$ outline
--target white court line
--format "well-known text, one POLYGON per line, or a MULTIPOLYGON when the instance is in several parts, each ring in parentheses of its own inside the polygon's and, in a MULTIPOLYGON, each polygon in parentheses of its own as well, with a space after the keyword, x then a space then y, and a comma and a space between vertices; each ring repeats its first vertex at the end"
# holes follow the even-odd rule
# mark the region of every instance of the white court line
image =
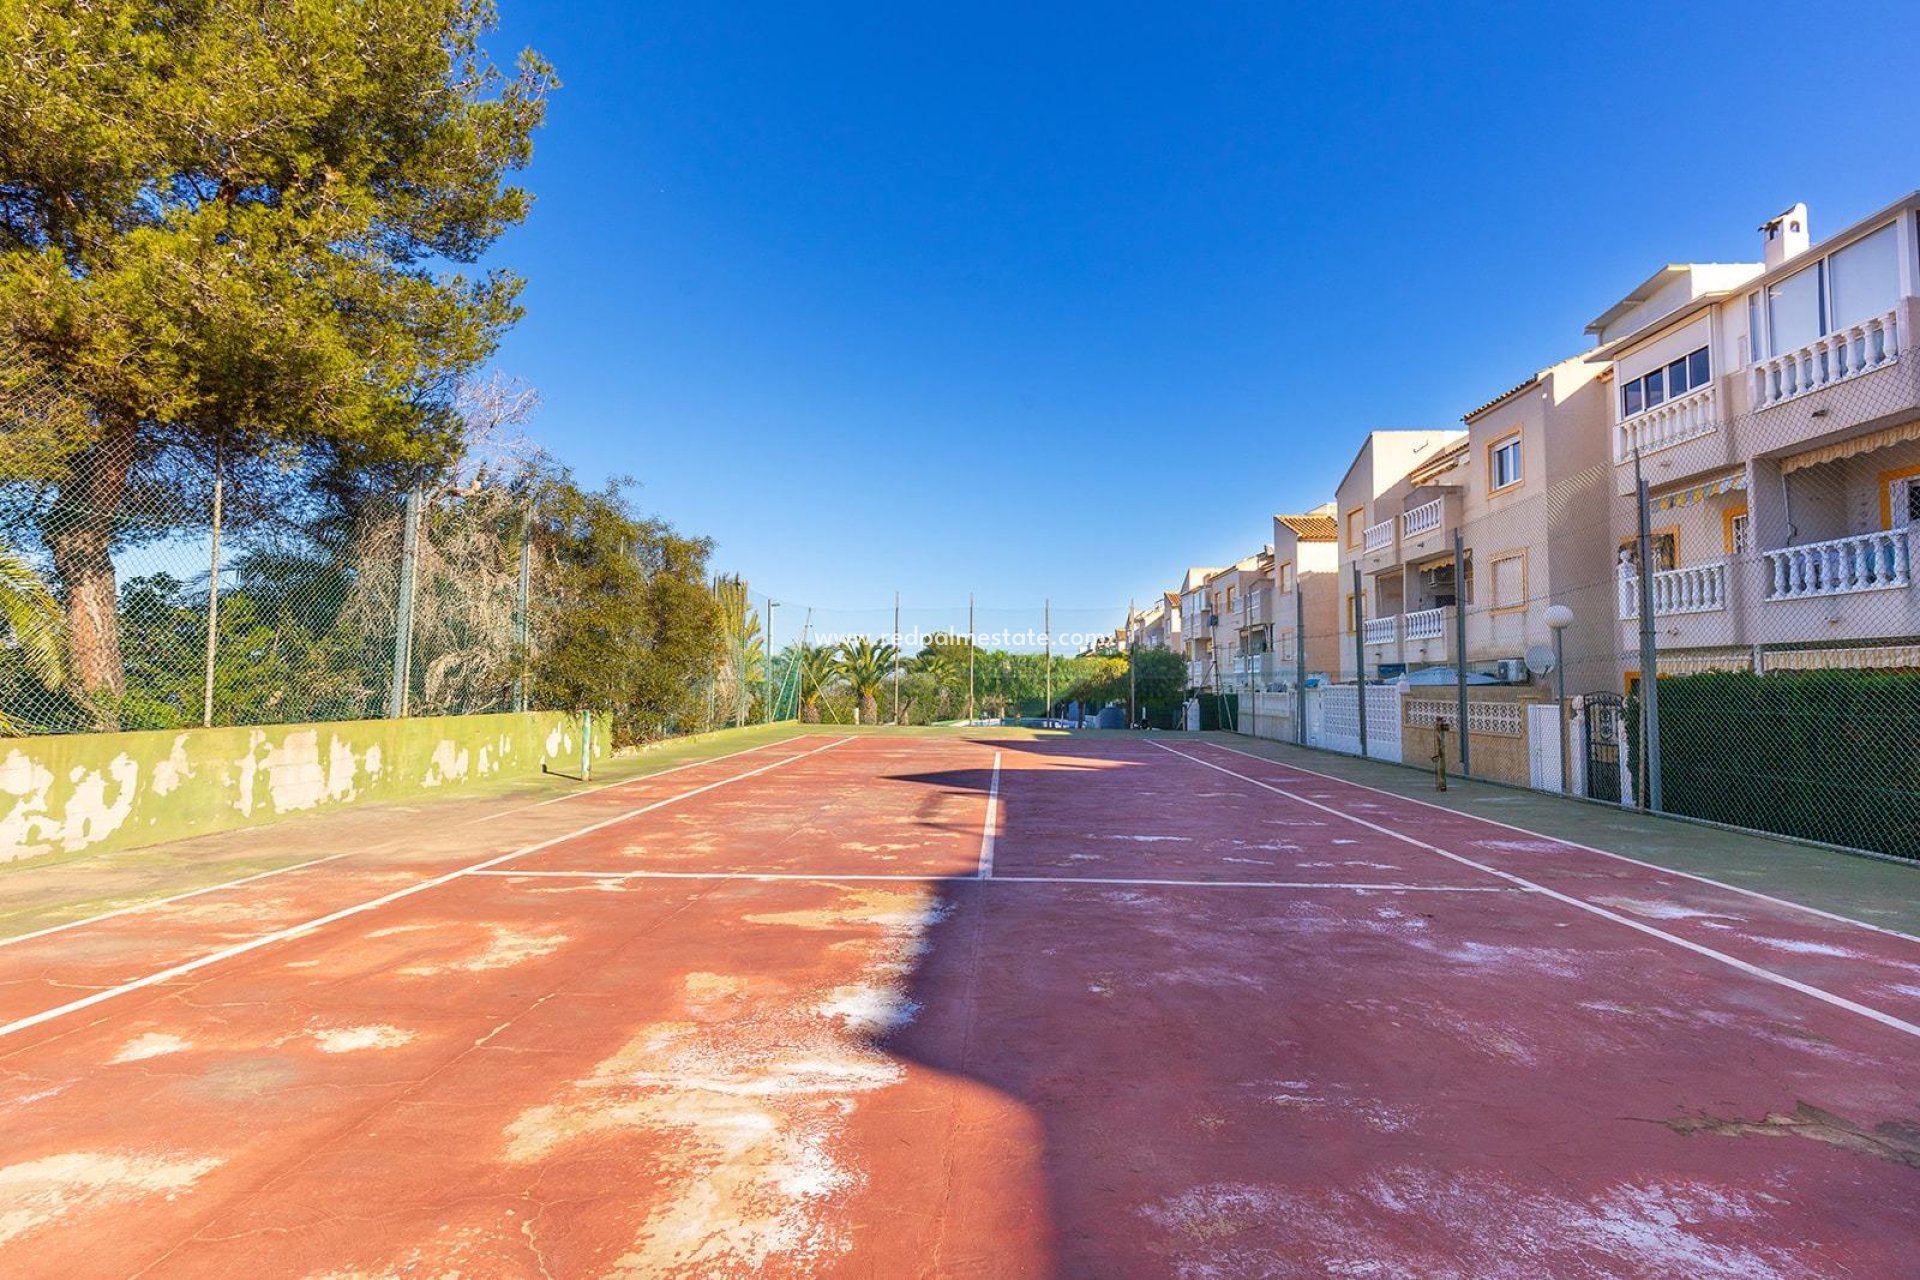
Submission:
POLYGON ((996 836, 995 828, 1001 772, 1002 752, 996 751, 994 755, 990 785, 982 831, 977 878, 987 879, 992 877, 996 836))
POLYGON ((732 783, 747 779, 853 740, 848 736, 799 755, 784 757, 767 765, 686 791, 593 823, 577 829, 414 884, 349 907, 239 943, 128 982, 13 1021, 0 1026, 1 1038, 135 991, 150 987, 254 950, 304 935, 352 916, 371 911, 471 874, 476 873, 603 829, 732 783))
POLYGON ((1895 929, 1864 921, 1699 874, 1664 866, 1610 850, 1539 832, 1491 818, 1375 787, 1215 742, 1209 741, 1204 744, 1254 760, 1307 774, 1311 776, 1484 823, 1488 825, 1615 859, 1640 867, 1724 889, 1781 907, 1808 913, 1832 921, 1865 929, 1910 942, 1920 942, 1920 937, 1895 929))
POLYGON ((1819 1000, 1920 1039, 1920 1026, 1828 991, 1810 985, 1521 877, 1482 863, 1271 784, 1155 742, 1168 753, 1315 808, 1536 892, 1562 903, 1664 941, 1753 976, 1819 1000))
MULTIPOLYGON (((235 887, 353 855, 343 852, 264 871, 229 881, 139 903, 14 936, 0 938, 0 948, 36 939, 60 932, 159 907, 193 897, 235 887)), ((651 780, 698 765, 720 762, 771 746, 800 741, 820 735, 804 734, 686 763, 621 781, 570 793, 472 819, 458 825, 465 826, 490 821, 581 796, 651 780)))
POLYGON ((688 761, 681 764, 617 781, 584 788, 473 821, 485 821, 509 814, 546 806, 613 789, 635 785, 701 765, 720 762, 778 745, 788 745, 822 735, 809 733, 778 739, 714 756, 688 761))
MULTIPOLYGON (((895 881, 940 884, 982 879, 977 875, 954 874, 785 872, 556 871, 489 870, 469 872, 471 876, 518 880, 534 878, 560 878, 597 880, 646 880, 832 883, 846 881, 895 881)), ((1120 878, 1020 875, 996 875, 988 877, 994 885, 1043 884, 1161 887, 1319 889, 1360 891, 1472 893, 1516 893, 1528 890, 1505 886, 1461 886, 1352 882, 1288 882, 1245 880, 1188 880, 1161 878, 1120 878)))
POLYGON ((256 873, 247 876, 153 900, 146 901, 87 917, 0 939, 0 948, 75 928, 173 903, 347 857, 348 853, 338 853, 256 873))
POLYGON ((1353 882, 1291 882, 1244 880, 1191 880, 1148 878, 1114 878, 1059 876, 1005 875, 994 877, 994 884, 1016 884, 1023 883, 1112 885, 1116 886, 1221 888, 1267 888, 1301 890, 1326 889, 1330 890, 1456 893, 1509 893, 1530 891, 1516 887, 1427 885, 1389 882, 1379 883, 1353 882))

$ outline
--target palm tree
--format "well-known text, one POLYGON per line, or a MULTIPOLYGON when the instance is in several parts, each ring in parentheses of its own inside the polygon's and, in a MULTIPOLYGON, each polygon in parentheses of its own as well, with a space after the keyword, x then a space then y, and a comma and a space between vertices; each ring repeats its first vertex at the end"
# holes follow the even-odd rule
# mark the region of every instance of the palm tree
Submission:
MULTIPOLYGON (((27 671, 50 690, 63 685, 65 676, 62 646, 62 613, 58 601, 24 558, 13 552, 0 550, 0 638, 9 641, 18 652, 27 671)), ((0 712, 0 735, 21 733, 22 727, 0 712)))
POLYGON ((839 675, 839 652, 835 647, 803 644, 798 647, 796 656, 799 686, 799 717, 803 723, 818 723, 820 719, 820 701, 826 689, 839 675))
POLYGON ((893 645, 862 637, 842 644, 839 651, 838 672, 847 681, 856 700, 856 724, 877 722, 878 717, 877 698, 895 663, 897 651, 893 645))

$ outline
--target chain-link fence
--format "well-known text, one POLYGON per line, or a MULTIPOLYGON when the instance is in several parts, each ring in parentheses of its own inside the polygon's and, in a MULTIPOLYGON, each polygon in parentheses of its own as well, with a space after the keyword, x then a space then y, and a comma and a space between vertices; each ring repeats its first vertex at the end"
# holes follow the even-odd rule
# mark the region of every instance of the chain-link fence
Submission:
MULTIPOLYGON (((257 440, 226 444, 217 433, 107 428, 74 407, 54 374, 0 351, 0 736, 574 708, 582 694, 548 691, 534 677, 543 642, 594 625, 583 606, 601 580, 563 571, 606 537, 577 501, 564 511, 544 508, 559 476, 520 445, 496 447, 485 432, 517 420, 531 400, 520 389, 479 388, 468 398, 468 451, 422 475, 257 440)), ((653 699, 659 722, 627 727, 637 735, 702 729, 719 638, 711 633, 711 611, 685 611, 705 631, 676 648, 674 679, 692 696, 653 699)), ((685 565, 659 567, 623 538, 637 581, 686 573, 685 565)), ((622 514, 618 527, 661 546, 672 531, 622 514)))
POLYGON ((1920 858, 1920 589, 1913 580, 1913 528, 1920 519, 1920 378, 1890 332, 1874 329, 1790 360, 1769 360, 1649 408, 1644 384, 1635 414, 1612 411, 1632 388, 1598 379, 1584 408, 1570 395, 1523 388, 1381 493, 1295 519, 1312 537, 1276 522, 1273 548, 1227 568, 1184 597, 1177 640, 1137 625, 1142 642, 1171 645, 1189 665, 1190 722, 1457 772, 1900 857, 1920 858))
MULTIPOLYGON (((1022 606, 986 600, 933 607, 904 597, 868 608, 825 607, 768 597, 739 579, 723 579, 717 586, 727 641, 719 675, 708 692, 709 716, 717 724, 789 719, 828 724, 949 724, 1016 721, 1096 724, 1101 709, 1125 700, 1130 670, 1122 653, 1124 610, 1058 606, 1044 599, 1022 606)), ((1180 682, 1163 680, 1167 707, 1178 706, 1180 682)))
POLYGON ((514 709, 528 701, 522 662, 531 580, 525 511, 506 490, 360 494, 347 513, 317 511, 253 458, 239 464, 177 446, 126 458, 102 457, 97 447, 57 479, 0 478, 0 517, 11 642, 0 653, 0 712, 12 733, 35 733, 285 722, 514 709), (126 477, 111 508, 90 503, 74 472, 112 470, 126 477))

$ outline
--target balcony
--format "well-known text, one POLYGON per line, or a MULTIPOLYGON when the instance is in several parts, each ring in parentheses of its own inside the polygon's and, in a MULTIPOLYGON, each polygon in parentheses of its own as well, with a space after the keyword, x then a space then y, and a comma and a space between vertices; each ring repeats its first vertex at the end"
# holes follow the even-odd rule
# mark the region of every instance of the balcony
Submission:
POLYGON ((1398 522, 1396 518, 1390 517, 1365 528, 1362 538, 1361 566, 1365 572, 1377 572, 1390 567, 1399 560, 1396 534, 1398 522))
POLYGON ((1452 633, 1452 610, 1443 607, 1366 620, 1361 638, 1368 648, 1369 663, 1396 663, 1417 666, 1450 661, 1452 633))
MULTIPOLYGON (((1442 488, 1438 495, 1408 507, 1400 517, 1400 559, 1410 564, 1451 553, 1454 531, 1460 527, 1462 519, 1463 491, 1457 487, 1442 488)), ((1423 491, 1432 494, 1433 488, 1429 487, 1423 491)))
POLYGON ((1444 499, 1436 498, 1404 512, 1401 517, 1402 536, 1411 539, 1440 528, 1444 521, 1444 499))
POLYGON ((1615 455, 1617 463, 1631 463, 1636 453, 1644 456, 1714 432, 1717 428, 1715 386, 1711 381, 1703 387, 1635 414, 1619 423, 1616 430, 1615 455))
POLYGON ((1765 594, 1770 601, 1824 597, 1910 586, 1911 580, 1911 557, 1906 528, 1852 536, 1763 552, 1768 569, 1765 594))
POLYGON ((1827 335, 1792 352, 1755 362, 1751 370, 1754 407, 1766 408, 1897 362, 1899 354, 1898 312, 1890 311, 1827 335))
MULTIPOLYGON (((1651 589, 1653 612, 1656 617, 1702 613, 1725 610, 1728 600, 1727 563, 1721 561, 1655 572, 1652 576, 1651 589)), ((1623 567, 1618 586, 1619 618, 1624 621, 1640 617, 1639 581, 1637 573, 1629 567, 1623 567)))

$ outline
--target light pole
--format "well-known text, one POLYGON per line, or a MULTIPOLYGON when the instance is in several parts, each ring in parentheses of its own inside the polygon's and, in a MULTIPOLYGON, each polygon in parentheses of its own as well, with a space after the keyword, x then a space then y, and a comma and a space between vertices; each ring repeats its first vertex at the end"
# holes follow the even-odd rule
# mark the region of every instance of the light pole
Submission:
POLYGON ((778 602, 770 598, 766 602, 764 649, 766 695, 765 722, 770 726, 774 719, 774 706, 777 696, 774 679, 773 612, 778 602))
POLYGON ((1564 633, 1576 618, 1572 609, 1562 604, 1553 604, 1545 610, 1544 619, 1552 633, 1555 664, 1556 696, 1559 724, 1560 770, 1561 789, 1564 795, 1569 789, 1569 733, 1566 698, 1566 675, 1564 657, 1564 633))

